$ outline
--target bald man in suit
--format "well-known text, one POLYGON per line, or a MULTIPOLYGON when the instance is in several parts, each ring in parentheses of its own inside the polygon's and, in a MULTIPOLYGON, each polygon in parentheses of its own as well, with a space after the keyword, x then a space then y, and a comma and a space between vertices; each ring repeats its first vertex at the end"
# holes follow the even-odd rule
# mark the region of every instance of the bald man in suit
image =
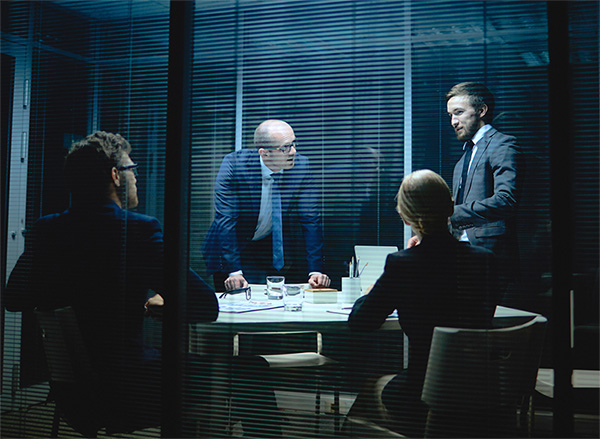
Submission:
POLYGON ((308 281, 312 287, 329 286, 331 280, 323 272, 323 241, 321 220, 317 196, 307 158, 296 153, 296 136, 291 126, 284 121, 270 119, 261 123, 255 130, 254 139, 255 148, 247 148, 230 153, 224 158, 215 183, 215 219, 205 239, 203 251, 208 270, 214 276, 216 289, 223 287, 226 291, 244 287, 251 283, 264 283, 267 275, 283 275, 293 282, 308 281), (276 184, 280 194, 281 224, 282 242, 278 250, 274 244, 274 230, 273 199, 276 184), (278 262, 274 256, 278 251, 283 252, 278 262))

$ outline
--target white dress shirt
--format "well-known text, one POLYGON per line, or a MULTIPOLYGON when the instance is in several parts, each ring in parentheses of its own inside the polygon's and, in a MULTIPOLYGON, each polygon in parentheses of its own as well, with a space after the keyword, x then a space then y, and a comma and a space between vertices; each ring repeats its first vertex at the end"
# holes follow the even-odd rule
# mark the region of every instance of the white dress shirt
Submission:
MULTIPOLYGON (((272 197, 273 177, 270 175, 274 173, 264 164, 262 157, 260 157, 262 179, 261 200, 260 209, 255 233, 252 240, 255 241, 262 239, 269 235, 272 231, 272 197)), ((283 170, 279 170, 277 174, 283 174, 283 170)))
MULTIPOLYGON (((255 241, 265 238, 272 232, 272 194, 273 178, 271 174, 275 173, 264 164, 262 157, 259 156, 260 160, 262 180, 260 209, 254 236, 252 240, 255 241)), ((238 275, 243 275, 243 271, 241 270, 235 272, 229 273, 229 276, 238 275)), ((322 274, 319 272, 310 272, 309 276, 316 274, 322 274)), ((276 173, 283 174, 284 170, 282 169, 276 173)))
MULTIPOLYGON (((275 173, 264 164, 262 157, 259 156, 261 168, 262 181, 261 190, 261 200, 259 214, 255 231, 252 241, 256 241, 264 238, 272 233, 272 194, 273 178, 271 174, 275 173)), ((241 270, 228 274, 231 276, 240 274, 244 274, 242 270, 241 270)), ((283 174, 283 169, 277 172, 278 173, 283 174)))
MULTIPOLYGON (((478 148, 478 143, 483 137, 486 132, 492 128, 491 124, 486 124, 478 130, 472 138, 473 146, 469 163, 467 174, 470 172, 471 165, 476 155, 478 148)), ((460 237, 460 241, 469 242, 468 236, 465 229, 460 237)))

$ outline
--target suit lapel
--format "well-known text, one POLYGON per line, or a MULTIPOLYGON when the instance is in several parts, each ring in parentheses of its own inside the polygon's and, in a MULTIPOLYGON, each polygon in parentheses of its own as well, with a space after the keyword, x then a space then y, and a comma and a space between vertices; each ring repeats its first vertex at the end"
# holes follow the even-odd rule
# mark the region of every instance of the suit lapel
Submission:
POLYGON ((455 200, 457 199, 458 191, 460 185, 460 181, 463 164, 463 163, 466 158, 464 152, 463 155, 461 159, 459 160, 455 166, 453 176, 452 193, 454 201, 455 200))
POLYGON ((244 192, 243 197, 250 202, 253 212, 255 211, 257 215, 260 208, 262 181, 262 177, 260 159, 257 151, 248 149, 249 150, 241 150, 245 152, 241 155, 240 166, 240 176, 244 183, 244 192))

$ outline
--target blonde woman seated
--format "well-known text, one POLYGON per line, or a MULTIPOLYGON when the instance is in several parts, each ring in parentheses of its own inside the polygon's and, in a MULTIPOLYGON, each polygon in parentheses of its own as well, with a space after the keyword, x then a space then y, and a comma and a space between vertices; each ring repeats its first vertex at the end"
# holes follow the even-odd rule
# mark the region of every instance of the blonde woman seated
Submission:
MULTIPOLYGON (((453 201, 448 187, 443 178, 431 170, 421 170, 412 173, 404 178, 397 195, 397 209, 403 221, 412 228, 418 239, 417 245, 389 255, 386 262, 385 270, 370 292, 356 301, 349 317, 349 326, 354 331, 372 331, 378 329, 393 310, 398 310, 399 322, 409 341, 409 365, 384 386, 381 398, 386 410, 390 428, 412 437, 423 435, 428 408, 420 399, 434 326, 478 328, 490 327, 498 295, 493 253, 486 249, 457 241, 448 231, 448 218, 453 214, 453 201)), ((349 415, 369 417, 370 403, 365 404, 365 399, 360 394, 349 415)))

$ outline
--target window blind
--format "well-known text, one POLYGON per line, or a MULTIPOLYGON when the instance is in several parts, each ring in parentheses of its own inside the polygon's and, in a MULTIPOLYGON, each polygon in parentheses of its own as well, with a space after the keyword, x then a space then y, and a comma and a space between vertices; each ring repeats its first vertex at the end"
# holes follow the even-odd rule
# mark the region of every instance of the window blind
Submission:
MULTIPOLYGON (((195 3, 191 101, 190 233, 189 246, 190 266, 208 280, 201 247, 214 216, 213 195, 216 176, 223 157, 236 149, 251 148, 254 128, 266 118, 284 119, 295 129, 299 153, 308 157, 318 189, 324 234, 325 270, 339 289, 355 244, 403 246, 411 231, 403 225, 395 209, 395 196, 403 177, 412 170, 427 168, 436 171, 449 183, 462 150, 450 126, 444 95, 454 83, 473 80, 486 83, 497 99, 493 127, 516 137, 526 159, 518 218, 520 281, 515 294, 524 308, 550 314, 550 203, 548 94, 549 33, 546 2, 533 1, 359 0, 200 0, 195 3)), ((164 220, 166 140, 169 2, 165 0, 64 0, 2 2, 2 53, 15 61, 8 89, 3 82, 2 109, 11 108, 7 158, 3 170, 9 176, 4 259, 8 276, 23 249, 28 230, 38 217, 66 209, 71 202, 62 178, 62 162, 70 144, 97 129, 121 133, 133 144, 132 159, 140 165, 137 183, 140 200, 138 211, 164 220), (4 93, 11 89, 12 106, 4 93)), ((573 201, 574 235, 574 271, 591 280, 585 322, 597 321, 598 227, 598 2, 574 1, 569 3, 572 108, 564 109, 573 129, 574 161, 573 201)), ((23 416, 30 403, 45 399, 43 356, 32 315, 4 312, 2 408, 23 416)), ((368 357, 373 370, 396 373, 402 360, 397 350, 368 351, 370 339, 350 350, 342 339, 326 344, 336 357, 357 361, 353 354, 368 357)), ((356 391, 365 373, 356 367, 344 379, 356 391)), ((160 326, 148 322, 146 336, 151 343, 160 344, 160 326)), ((45 435, 46 420, 40 419, 33 435, 45 435)))

